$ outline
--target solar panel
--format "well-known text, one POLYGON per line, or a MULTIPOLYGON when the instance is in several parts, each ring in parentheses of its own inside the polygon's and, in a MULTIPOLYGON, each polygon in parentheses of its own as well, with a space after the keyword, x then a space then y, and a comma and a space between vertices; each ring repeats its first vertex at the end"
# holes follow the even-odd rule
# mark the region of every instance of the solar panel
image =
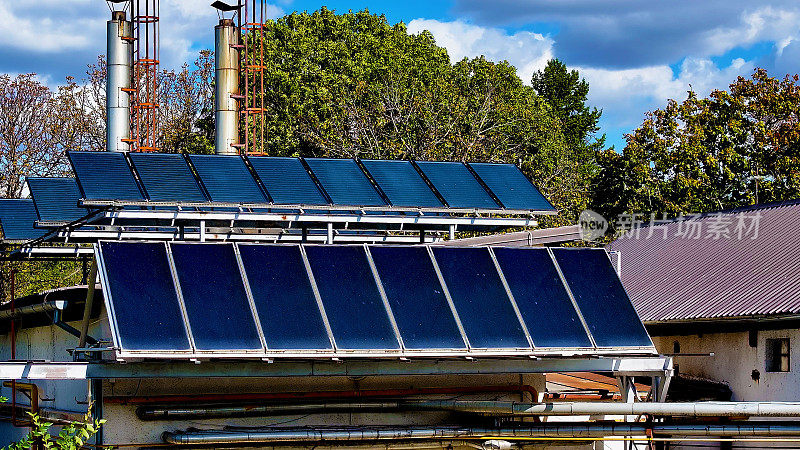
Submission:
POLYGON ((132 201, 145 200, 123 154, 115 152, 69 152, 68 155, 84 198, 90 200, 127 200, 132 201))
POLYGON ((280 204, 326 205, 328 203, 298 158, 278 157, 248 157, 250 162, 274 202, 280 204))
POLYGON ((496 258, 533 341, 535 347, 592 347, 592 344, 559 275, 548 250, 544 248, 492 248, 496 258))
POLYGON ((104 298, 117 335, 119 345, 126 350, 152 351, 159 350, 184 351, 190 350, 190 345, 183 319, 168 260, 166 245, 162 243, 140 243, 100 242, 99 247, 102 263, 101 267, 105 293, 104 298))
POLYGON ((360 246, 306 246, 305 249, 312 272, 329 321, 337 348, 349 350, 390 349, 398 349, 399 345, 369 265, 364 248, 360 246))
POLYGON ((343 205, 366 206, 380 206, 387 205, 354 160, 348 159, 306 158, 306 162, 322 185, 334 204, 343 205))
POLYGON ((241 157, 237 156, 207 155, 190 155, 190 159, 213 202, 242 203, 264 203, 268 201, 264 195, 241 157))
POLYGON ((471 346, 475 348, 528 348, 529 344, 487 248, 458 248, 434 247, 433 252, 445 283, 455 306, 471 346))
POLYGON ((307 275, 299 246, 289 245, 283 246, 277 245, 239 244, 239 250, 268 349, 331 349, 331 344, 309 279, 307 275))
POLYGON ((254 350, 262 347, 232 244, 188 244, 183 243, 170 245, 183 299, 195 345, 198 350, 254 350))
POLYGON ((532 210, 556 210, 549 202, 520 170, 515 164, 469 163, 471 167, 507 209, 532 210))
POLYGON ((26 179, 40 221, 53 222, 71 222, 79 219, 87 215, 89 211, 85 208, 78 206, 81 196, 76 180, 72 178, 49 178, 32 177, 26 179))
POLYGON ((464 164, 459 162, 442 162, 420 161, 416 163, 425 175, 444 198, 450 207, 457 208, 477 208, 496 209, 500 206, 495 202, 464 164))
POLYGON ((38 218, 33 201, 29 199, 0 199, 0 227, 2 227, 3 235, 3 240, 23 241, 36 239, 46 233, 33 227, 38 218))
POLYGON ((376 182, 381 188, 394 206, 403 207, 443 207, 441 202, 415 169, 410 161, 394 160, 362 160, 362 162, 376 182))
POLYGON ((142 182, 148 198, 153 201, 174 202, 203 202, 207 200, 190 169, 183 155, 177 154, 153 153, 131 153, 130 158, 142 182))
POLYGON ((466 348, 465 344, 445 295, 426 247, 417 247, 371 246, 370 251, 384 290, 406 348, 417 349, 466 348))
POLYGON ((572 249, 554 248, 552 251, 568 285, 596 343, 601 347, 652 346, 652 343, 642 323, 632 305, 605 251, 601 249, 572 249))

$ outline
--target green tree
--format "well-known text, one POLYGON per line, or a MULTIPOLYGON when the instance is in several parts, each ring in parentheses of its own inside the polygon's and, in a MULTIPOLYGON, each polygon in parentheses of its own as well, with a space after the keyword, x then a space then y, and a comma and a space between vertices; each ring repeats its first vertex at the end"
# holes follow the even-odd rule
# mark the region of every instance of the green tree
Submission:
MULTIPOLYGON (((266 153, 274 155, 404 158, 474 161, 504 161, 518 163, 563 213, 559 223, 572 222, 587 204, 594 166, 593 158, 586 156, 588 145, 572 146, 562 131, 566 123, 544 97, 520 80, 514 67, 506 62, 493 62, 481 57, 451 63, 446 50, 438 46, 430 33, 409 34, 404 24, 389 25, 384 16, 363 11, 340 14, 324 8, 312 13, 295 13, 268 23, 263 63, 265 67, 263 97, 266 110, 266 153)), ((588 85, 582 80, 575 95, 585 98, 588 85)), ((249 85, 260 85, 261 79, 253 78, 249 85)), ((588 111, 591 117, 599 116, 599 111, 588 111)))
POLYGON ((562 121, 564 134, 569 144, 584 147, 589 147, 600 150, 604 146, 605 136, 595 136, 600 129, 598 123, 603 111, 596 108, 592 108, 586 105, 589 89, 589 83, 582 78, 577 70, 569 70, 565 64, 557 59, 550 59, 544 69, 534 73, 531 80, 531 85, 535 91, 547 101, 558 118, 562 121))
POLYGON ((706 98, 700 98, 691 90, 684 102, 669 101, 665 108, 648 113, 642 125, 626 137, 626 146, 621 154, 610 151, 600 154, 598 161, 602 169, 592 205, 608 217, 624 212, 671 214, 705 212, 753 204, 797 198, 800 194, 800 91, 797 75, 781 79, 770 77, 764 69, 756 69, 750 78, 740 77, 726 90, 715 90, 706 98))

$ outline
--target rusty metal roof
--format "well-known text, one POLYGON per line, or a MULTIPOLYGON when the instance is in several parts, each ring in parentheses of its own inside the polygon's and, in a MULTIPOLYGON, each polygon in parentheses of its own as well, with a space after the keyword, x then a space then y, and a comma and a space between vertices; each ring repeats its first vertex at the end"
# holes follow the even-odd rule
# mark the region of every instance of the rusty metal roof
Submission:
POLYGON ((754 206, 668 221, 652 222, 621 237, 609 245, 609 249, 621 253, 621 279, 639 314, 645 322, 678 321, 697 319, 717 319, 753 316, 794 314, 800 313, 800 200, 754 206))

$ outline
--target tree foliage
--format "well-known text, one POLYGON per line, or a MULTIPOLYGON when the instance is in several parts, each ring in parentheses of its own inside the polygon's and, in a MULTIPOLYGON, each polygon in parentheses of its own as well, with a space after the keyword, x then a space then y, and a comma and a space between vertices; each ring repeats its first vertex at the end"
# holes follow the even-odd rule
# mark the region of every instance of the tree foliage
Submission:
POLYGON ((648 113, 642 125, 627 137, 627 145, 621 154, 608 150, 601 153, 598 160, 602 168, 593 202, 599 210, 611 216, 624 212, 663 213, 671 214, 712 211, 745 205, 797 198, 800 193, 800 89, 797 75, 781 79, 770 77, 764 69, 756 69, 750 78, 740 77, 727 90, 715 90, 706 98, 700 98, 691 90, 683 102, 669 101, 665 108, 648 113))
MULTIPOLYGON (((570 145, 562 130, 586 109, 580 98, 589 87, 581 80, 561 87, 574 93, 574 103, 560 106, 557 114, 545 97, 519 79, 514 67, 503 61, 493 62, 481 57, 451 63, 446 50, 438 46, 430 33, 409 34, 404 24, 389 25, 383 16, 364 11, 341 14, 323 8, 312 13, 295 13, 268 23, 266 29, 264 97, 268 154, 376 158, 407 158, 464 161, 502 161, 519 163, 563 213, 561 220, 572 223, 587 203, 594 163, 585 146, 570 145), (581 111, 569 112, 576 105, 581 111)), ((588 111, 589 117, 599 117, 599 111, 588 111)), ((539 85, 544 88, 551 80, 543 80, 539 85)))

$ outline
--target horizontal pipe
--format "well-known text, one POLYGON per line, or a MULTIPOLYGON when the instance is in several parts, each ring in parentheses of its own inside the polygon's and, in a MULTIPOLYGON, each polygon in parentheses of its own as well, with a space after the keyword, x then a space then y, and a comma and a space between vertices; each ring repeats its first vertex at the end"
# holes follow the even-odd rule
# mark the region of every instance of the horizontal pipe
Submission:
POLYGON ((498 416, 570 416, 593 415, 636 415, 702 417, 800 417, 800 403, 770 402, 748 402, 642 403, 592 402, 525 403, 494 401, 412 400, 407 401, 359 402, 324 402, 293 404, 259 405, 188 406, 140 407, 136 413, 141 420, 166 420, 238 417, 345 412, 359 411, 414 410, 447 411, 486 414, 498 416))
POLYGON ((593 423, 543 423, 515 428, 422 427, 386 428, 313 429, 307 428, 263 429, 233 429, 224 431, 208 430, 196 430, 181 432, 166 432, 161 435, 164 442, 177 445, 214 445, 286 442, 368 441, 470 439, 485 440, 509 438, 517 439, 549 437, 584 437, 643 436, 651 432, 655 435, 682 436, 724 436, 728 437, 763 436, 800 436, 800 424, 742 424, 714 425, 682 424, 593 423))
POLYGON ((624 403, 614 402, 568 402, 526 403, 495 401, 449 400, 430 400, 426 401, 407 402, 403 405, 417 409, 430 409, 512 416, 556 416, 579 415, 639 415, 700 417, 704 416, 725 417, 800 417, 800 402, 701 402, 679 403, 653 402, 624 403))
POLYGON ((57 301, 51 301, 17 308, 12 311, 8 310, 0 311, 0 320, 6 320, 15 319, 26 315, 30 315, 38 313, 51 312, 57 310, 63 310, 66 306, 67 301, 59 300, 57 301))
POLYGON ((444 395, 490 393, 517 393, 526 392, 535 398, 538 394, 537 390, 529 385, 477 385, 479 386, 439 387, 400 389, 361 390, 331 391, 257 393, 229 394, 170 395, 152 396, 110 396, 105 398, 106 403, 136 404, 195 403, 222 402, 241 402, 261 400, 296 400, 319 399, 385 398, 421 395, 444 395))

